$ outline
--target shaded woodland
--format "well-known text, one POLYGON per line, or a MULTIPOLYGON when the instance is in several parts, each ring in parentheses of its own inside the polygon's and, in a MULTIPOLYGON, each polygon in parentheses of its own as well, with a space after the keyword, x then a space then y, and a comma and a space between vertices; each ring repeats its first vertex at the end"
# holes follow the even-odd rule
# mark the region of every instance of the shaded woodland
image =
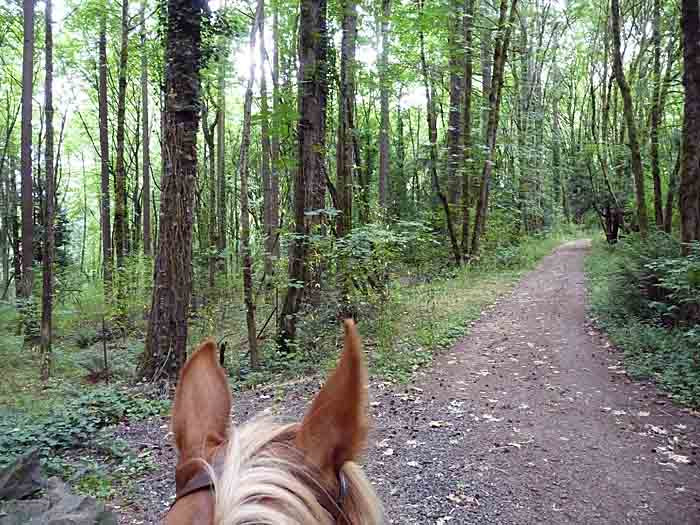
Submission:
MULTIPOLYGON (((38 374, 46 381, 52 374, 52 344, 69 348, 76 336, 104 343, 103 371, 109 375, 107 353, 119 353, 119 338, 136 341, 140 357, 132 363, 137 377, 153 381, 176 377, 196 334, 217 333, 223 348, 245 353, 251 370, 290 359, 318 328, 350 315, 361 321, 374 315, 402 279, 428 280, 508 254, 510 249, 572 226, 601 228, 610 245, 624 237, 666 234, 677 240, 685 257, 700 238, 700 21, 697 0, 554 2, 545 0, 455 1, 259 0, 255 2, 60 0, 40 2, 0 0, 0 289, 13 334, 41 356, 38 374), (62 320, 57 334, 54 310, 62 320)), ((698 312, 686 306, 683 320, 696 319, 698 312)))

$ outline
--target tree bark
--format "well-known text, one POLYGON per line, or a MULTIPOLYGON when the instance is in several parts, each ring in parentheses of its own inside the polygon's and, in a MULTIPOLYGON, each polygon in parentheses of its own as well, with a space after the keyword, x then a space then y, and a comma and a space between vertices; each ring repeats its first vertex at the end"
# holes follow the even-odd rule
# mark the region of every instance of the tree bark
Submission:
POLYGON ((472 30, 474 18, 474 0, 466 0, 463 25, 464 35, 464 50, 465 54, 464 63, 463 129, 462 135, 463 143, 463 164, 462 187, 462 243, 461 248, 462 256, 466 258, 469 251, 470 209, 471 178, 473 171, 474 160, 472 156, 471 117, 472 82, 473 72, 472 30))
POLYGON ((53 294, 54 225, 54 205, 55 201, 54 172, 53 85, 53 44, 52 21, 52 0, 46 0, 45 23, 45 104, 44 112, 46 123, 46 143, 45 160, 46 166, 45 195, 44 240, 44 248, 42 260, 43 270, 42 305, 41 334, 41 378, 44 382, 49 379, 51 369, 53 294))
POLYGON ((216 255, 217 241, 217 234, 216 191, 217 183, 215 167, 216 154, 215 145, 215 132, 219 115, 218 111, 214 113, 214 119, 210 127, 208 120, 209 110, 205 103, 203 107, 201 124, 208 153, 206 157, 208 161, 208 167, 206 161, 204 168, 207 172, 208 194, 205 220, 207 224, 208 242, 207 250, 208 256, 208 287, 213 290, 215 283, 216 267, 217 253, 216 255))
POLYGON ((279 209, 280 205, 279 190, 280 173, 282 169, 281 162, 281 148, 280 139, 281 129, 284 121, 280 118, 283 103, 280 85, 279 34, 279 7, 278 2, 273 2, 273 57, 272 70, 273 92, 273 114, 272 118, 273 128, 270 141, 271 151, 271 177, 270 186, 272 207, 270 211, 270 220, 273 225, 273 235, 275 240, 272 246, 272 253, 274 257, 279 257, 280 251, 279 235, 280 217, 279 209))
MULTIPOLYGON (((217 178, 218 182, 217 193, 218 202, 216 207, 218 222, 217 246, 218 252, 224 252, 227 246, 227 215, 226 194, 227 196, 225 165, 225 130, 226 108, 225 103, 226 81, 226 64, 225 54, 220 58, 218 76, 218 96, 217 143, 217 178)), ((226 264, 227 258, 220 254, 220 261, 223 271, 226 272, 226 264)), ((228 45, 224 50, 228 53, 228 45)))
MULTIPOLYGON (((114 229, 114 246, 116 253, 116 262, 119 269, 123 269, 127 250, 126 193, 125 139, 125 124, 128 54, 128 37, 129 25, 128 0, 122 0, 121 37, 121 45, 119 59, 119 70, 117 102, 116 151, 116 166, 114 190, 115 194, 114 229)), ((123 283, 119 283, 117 288, 120 298, 123 293, 123 283)))
POLYGON ((386 215, 389 204, 389 181, 390 159, 389 129, 390 125, 389 116, 389 95, 388 68, 390 0, 382 0, 381 26, 381 50, 379 68, 380 98, 380 109, 381 117, 379 139, 379 168, 378 195, 381 212, 386 215))
MULTIPOLYGON (((481 61, 482 85, 482 94, 481 127, 482 140, 485 145, 487 141, 487 134, 489 110, 489 103, 492 84, 492 65, 493 53, 492 30, 486 23, 481 31, 481 41, 480 45, 481 61)), ((490 3, 483 2, 480 6, 482 17, 487 18, 491 11, 490 3)))
MULTIPOLYGON (((431 86, 431 81, 428 69, 425 50, 425 39, 423 30, 420 28, 419 33, 421 65, 425 89, 427 109, 427 120, 430 144, 430 170, 432 183, 435 193, 442 204, 446 219, 448 234, 457 267, 461 264, 461 254, 454 227, 447 197, 441 189, 437 171, 438 154, 437 151, 437 130, 436 113, 434 95, 434 91, 431 86)), ((421 13, 423 9, 423 0, 418 0, 421 13)))
POLYGON ((450 102, 447 135, 447 160, 448 198, 450 212, 459 203, 461 191, 461 177, 463 173, 462 112, 463 94, 462 96, 464 67, 463 62, 464 53, 463 38, 463 22, 462 7, 458 0, 450 0, 450 24, 448 41, 449 55, 450 102))
POLYGON ((355 55, 357 35, 357 8, 354 0, 343 0, 342 5, 343 9, 340 78, 340 86, 338 104, 339 113, 338 118, 337 159, 337 179, 336 186, 338 197, 339 214, 337 220, 337 234, 341 237, 350 232, 352 228, 353 192, 353 174, 356 161, 354 154, 355 132, 354 126, 355 116, 355 55))
POLYGON ((21 257, 22 275, 20 291, 23 299, 30 300, 32 295, 33 281, 33 189, 32 166, 32 105, 33 83, 34 21, 34 0, 23 0, 23 29, 22 90, 21 141, 21 188, 22 214, 22 246, 21 257))
MULTIPOLYGON (((253 87, 255 80, 255 61, 251 60, 247 87, 244 100, 244 111, 239 160, 241 227, 241 251, 243 266, 244 299, 246 307, 246 318, 251 368, 255 369, 259 368, 255 314, 256 307, 253 292, 252 259, 250 249, 250 215, 248 189, 249 156, 251 125, 251 116, 253 93, 253 87)), ((264 15, 264 0, 258 0, 256 16, 251 28, 249 51, 252 57, 255 49, 256 32, 261 26, 261 21, 264 15)))
POLYGON ((680 169, 681 155, 681 151, 679 150, 676 156, 676 160, 673 168, 669 175, 669 182, 666 197, 666 205, 663 217, 664 219, 664 231, 669 234, 671 234, 673 217, 674 206, 676 202, 677 189, 678 185, 678 177, 680 169))
POLYGON ((151 197, 150 180, 150 130, 149 115, 148 60, 146 49, 147 38, 145 17, 145 13, 147 6, 147 0, 144 0, 141 11, 141 69, 141 91, 142 113, 142 164, 143 176, 142 199, 143 203, 142 207, 143 213, 143 251, 146 256, 152 255, 150 201, 151 197))
POLYGON ((308 279, 308 270, 305 264, 311 227, 320 222, 318 211, 324 207, 325 191, 325 124, 327 89, 327 53, 326 0, 301 0, 300 5, 298 52, 299 56, 298 87, 299 118, 297 127, 298 145, 298 163, 294 183, 295 238, 290 246, 289 261, 289 283, 279 322, 279 344, 283 349, 294 339, 296 332, 296 318, 308 279), (305 216, 307 211, 311 213, 310 217, 305 216))
MULTIPOLYGON (((680 171, 679 206, 681 225, 681 242, 687 243, 700 240, 700 38, 700 10, 697 0, 682 0, 681 22, 683 37, 683 57, 684 61, 683 82, 685 93, 685 101, 683 117, 682 146, 682 155, 680 171)), ((689 247, 686 243, 683 249, 685 253, 689 252, 689 247)))
POLYGON ((654 197, 654 206, 656 227, 661 230, 664 226, 660 167, 659 162, 659 128, 661 121, 660 103, 661 89, 661 17, 660 13, 661 9, 661 0, 653 0, 653 43, 654 47, 653 54, 653 87, 651 113, 650 146, 650 152, 654 197))
POLYGON ((277 230, 273 213, 274 206, 272 192, 271 148, 270 129, 270 118, 268 105, 266 75, 264 73, 265 54, 264 39, 264 3, 259 20, 260 43, 260 61, 262 74, 260 80, 260 102, 261 164, 263 188, 263 216, 265 259, 265 275, 272 276, 274 272, 274 246, 276 242, 277 230))
POLYGON ((489 96, 489 106, 486 148, 486 158, 483 167, 472 238, 471 256, 477 256, 479 252, 482 227, 485 221, 486 211, 488 207, 489 187, 494 162, 497 130, 499 123, 501 95, 504 81, 504 71, 511 34, 511 29, 514 25, 517 5, 517 0, 512 0, 509 18, 506 24, 506 16, 508 8, 508 0, 501 0, 498 27, 498 35, 494 46, 493 71, 489 96))
POLYGON ((168 20, 166 42, 166 68, 165 143, 166 159, 162 182, 157 256, 155 262, 153 294, 144 353, 139 372, 141 377, 156 380, 164 376, 175 379, 186 358, 188 319, 192 286, 192 207, 197 169, 197 132, 199 125, 200 97, 200 70, 202 66, 201 35, 203 13, 207 7, 205 1, 168 0, 168 20))
POLYGON ((100 217, 102 244, 102 266, 105 301, 111 300, 112 288, 112 242, 110 200, 110 172, 108 126, 107 75, 107 51, 106 28, 107 6, 106 1, 101 4, 99 43, 98 90, 99 132, 100 152, 100 174, 101 180, 100 217))
POLYGON ((623 99, 623 111, 627 126, 628 144, 630 148, 632 169, 634 179, 637 208, 637 216, 640 232, 642 236, 646 235, 648 228, 648 223, 646 207, 644 177, 633 104, 630 88, 625 77, 622 61, 620 38, 620 23, 619 0, 612 0, 611 4, 614 65, 615 76, 623 99))

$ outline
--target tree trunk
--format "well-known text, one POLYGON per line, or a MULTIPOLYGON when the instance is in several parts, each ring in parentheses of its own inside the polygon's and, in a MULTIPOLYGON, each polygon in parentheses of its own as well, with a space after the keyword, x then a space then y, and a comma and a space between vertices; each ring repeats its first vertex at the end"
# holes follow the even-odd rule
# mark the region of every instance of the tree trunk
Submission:
POLYGON ((277 2, 273 2, 273 57, 272 70, 273 92, 273 114, 272 118, 273 128, 271 136, 271 178, 270 182, 271 200, 270 221, 273 225, 274 242, 272 246, 272 253, 274 257, 279 257, 279 236, 280 218, 279 209, 280 205, 279 198, 279 184, 281 168, 280 133, 283 121, 280 117, 282 109, 282 97, 280 89, 279 28, 279 6, 277 2))
POLYGON ((646 208, 643 167, 641 157, 634 112, 634 107, 630 88, 626 80, 623 68, 621 52, 619 0, 612 0, 611 4, 612 16, 612 28, 615 76, 623 99, 623 110, 626 123, 631 155, 632 172, 634 177, 638 219, 640 232, 644 236, 648 231, 648 222, 646 208))
POLYGON ((512 0, 510 15, 506 24, 506 17, 508 6, 508 0, 501 0, 498 28, 498 35, 494 46, 493 71, 489 96, 489 107, 487 131, 486 154, 479 191, 479 196, 475 215, 474 228, 470 256, 477 256, 480 248, 480 238, 482 234, 482 226, 485 221, 486 211, 488 207, 489 185, 494 162, 497 130, 499 123, 501 95, 504 81, 504 71, 512 28, 515 20, 517 0, 512 0))
MULTIPOLYGON (((249 156, 251 125, 251 116, 253 93, 253 87, 255 80, 255 61, 251 60, 247 87, 245 93, 243 123, 239 159, 241 231, 241 252, 243 264, 243 281, 250 360, 251 368, 255 369, 259 368, 255 314, 256 307, 253 292, 252 259, 250 251, 250 215, 248 189, 249 156)), ((252 57, 255 49, 256 33, 264 15, 264 0, 258 0, 257 12, 251 28, 249 51, 252 57)))
MULTIPOLYGON (((493 57, 492 40, 492 30, 486 23, 481 32, 481 41, 480 45, 481 59, 482 85, 482 98, 481 123, 481 132, 483 144, 487 144, 487 132, 489 116, 489 103, 492 84, 492 61, 493 57)), ((483 2, 480 6, 482 13, 482 18, 487 18, 492 9, 489 3, 483 2)))
POLYGON ((661 22, 660 8, 661 0, 653 0, 653 42, 654 46, 653 57, 653 88, 651 112, 650 147, 650 151, 654 196, 655 223, 658 229, 663 228, 664 221, 663 219, 661 179, 659 161, 659 128, 661 120, 660 104, 661 88, 661 30, 660 26, 661 22))
MULTIPOLYGON (((218 101, 217 138, 217 178, 218 182, 217 195, 218 200, 217 207, 218 230, 217 239, 217 248, 220 253, 225 251, 227 246, 227 216, 226 193, 225 152, 225 128, 226 110, 225 103, 226 81, 225 77, 226 69, 225 53, 220 59, 218 77, 218 101)), ((226 272, 226 264, 227 258, 220 254, 220 262, 222 271, 226 272)))
POLYGON ((464 68, 463 63, 464 54, 463 37, 463 22, 462 7, 457 0, 450 0, 450 23, 449 35, 448 39, 449 55, 450 103, 447 136, 447 158, 448 199, 450 210, 459 203, 461 191, 461 179, 464 169, 463 163, 462 122, 462 107, 463 97, 462 93, 464 68))
POLYGON ((472 30, 474 18, 474 0, 466 0, 463 25, 465 58, 464 59, 464 87, 463 110, 463 130, 462 134, 463 144, 462 206, 462 243, 461 248, 462 256, 466 258, 469 251, 470 207, 471 179, 473 171, 474 160, 472 156, 471 117, 473 63, 472 39, 472 30))
POLYGON ((141 44, 142 48, 141 59, 141 87, 142 117, 142 154, 143 186, 142 190, 143 228, 143 251, 146 256, 152 255, 150 201, 151 196, 150 181, 150 135, 149 112, 148 67, 148 58, 145 51, 147 39, 145 17, 145 13, 147 6, 147 0, 144 0, 141 11, 141 44))
POLYGON ((175 379, 186 357, 188 322, 192 284, 192 207, 197 168, 197 132, 199 125, 200 95, 200 69, 202 65, 201 32, 203 12, 207 4, 202 1, 168 0, 168 18, 166 42, 166 101, 165 109, 166 150, 165 167, 162 182, 157 256, 155 262, 153 294, 145 350, 139 372, 141 377, 156 380, 163 376, 175 379))
POLYGON ((343 9, 340 78, 338 106, 339 112, 338 120, 337 159, 337 180, 336 184, 339 213, 337 221, 337 234, 342 237, 352 229, 353 180, 355 161, 354 151, 355 135, 354 123, 355 115, 355 54, 357 34, 357 13, 355 0, 343 0, 343 9))
POLYGON ((389 95, 388 68, 390 0, 382 0, 381 27, 381 50, 379 68, 380 98, 380 108, 381 118, 379 140, 379 170, 378 193, 379 203, 382 214, 386 215, 389 204, 389 180, 390 160, 389 129, 390 125, 389 116, 389 95))
POLYGON ((270 136, 270 117, 268 107, 266 75, 264 73, 265 54, 264 39, 264 4, 261 8, 261 14, 259 19, 260 45, 260 61, 262 74, 260 80, 260 103, 261 163, 261 167, 263 187, 263 219, 265 254, 265 276, 272 276, 274 272, 274 246, 276 242, 277 229, 273 216, 273 209, 274 205, 272 197, 271 143, 270 136))
MULTIPOLYGON (((449 239, 451 243, 456 266, 461 265, 461 254, 453 224, 447 197, 441 189, 437 171, 438 154, 437 151, 437 129, 436 114, 434 96, 427 64, 425 49, 425 43, 424 32, 420 28, 419 33, 421 63, 426 96, 427 110, 427 120, 430 144, 430 168, 431 178, 434 190, 442 204, 446 219, 449 239)), ((419 0, 419 8, 422 14, 423 6, 423 0, 419 0)))
POLYGON ((680 169, 681 153, 680 149, 676 155, 676 159, 673 170, 669 173, 669 181, 666 198, 666 205, 663 217, 664 219, 664 230, 667 234, 671 234, 672 228, 674 205, 676 201, 676 197, 678 182, 678 177, 680 169))
POLYGON ((326 78, 327 74, 326 57, 327 53, 326 0, 301 0, 300 6, 298 93, 299 117, 297 129, 298 143, 298 161, 294 184, 295 239, 290 246, 289 261, 289 284, 280 317, 279 338, 280 347, 285 348, 294 339, 296 331, 296 318, 308 279, 308 270, 306 266, 306 257, 311 226, 319 222, 321 218, 312 215, 308 220, 305 212, 317 213, 324 206, 325 190, 325 121, 327 90, 326 78))
POLYGON ((201 124, 206 145, 208 152, 207 158, 208 162, 208 170, 205 162, 204 168, 207 173, 206 179, 208 183, 208 194, 205 219, 207 224, 208 242, 207 250, 208 256, 208 285, 211 291, 215 286, 217 236, 216 189, 217 183, 215 167, 215 161, 216 157, 214 132, 217 126, 217 120, 219 116, 218 111, 214 113, 214 119, 210 127, 208 120, 209 111, 207 106, 203 105, 201 124))
POLYGON ((404 215, 407 203, 407 183, 405 169, 406 169, 405 158, 405 140, 403 116, 404 112, 401 107, 401 92, 399 95, 396 106, 397 136, 397 142, 396 153, 397 163, 396 178, 392 192, 394 196, 393 216, 400 220, 404 215))
POLYGON ((33 83, 34 21, 34 0, 23 0, 23 29, 22 91, 21 144, 21 190, 22 212, 22 244, 21 259, 22 275, 20 291, 23 299, 28 301, 32 298, 33 278, 33 190, 32 167, 32 105, 33 83))
MULTIPOLYGON (((682 16, 681 23, 683 35, 683 57, 684 61, 683 82, 685 93, 682 139, 682 155, 680 171, 679 206, 681 225, 681 242, 686 243, 700 240, 700 39, 700 10, 697 0, 682 0, 682 16)), ((687 243, 684 247, 685 254, 690 250, 687 243)))
POLYGON ((45 192, 44 245, 42 261, 43 269, 42 306, 41 335, 41 380, 46 381, 50 377, 51 363, 53 294, 54 225, 54 206, 55 200, 54 173, 53 84, 53 46, 52 21, 52 0, 46 0, 45 25, 45 106, 44 111, 46 122, 46 148, 45 157, 46 169, 45 192))
POLYGON ((106 28, 107 6, 106 1, 102 3, 102 10, 100 16, 98 94, 99 129, 101 186, 100 207, 100 219, 102 243, 102 266, 105 302, 110 302, 112 290, 112 245, 110 199, 110 171, 108 133, 107 70, 107 53, 106 28))
MULTIPOLYGON (((124 265, 124 259, 127 252, 126 196, 125 138, 125 123, 126 101, 128 54, 128 35, 129 27, 128 0, 122 0, 121 39, 117 103, 116 152, 115 195, 114 230, 114 245, 116 252, 117 268, 122 269, 124 265)), ((117 286, 121 296, 123 286, 123 282, 117 286)))

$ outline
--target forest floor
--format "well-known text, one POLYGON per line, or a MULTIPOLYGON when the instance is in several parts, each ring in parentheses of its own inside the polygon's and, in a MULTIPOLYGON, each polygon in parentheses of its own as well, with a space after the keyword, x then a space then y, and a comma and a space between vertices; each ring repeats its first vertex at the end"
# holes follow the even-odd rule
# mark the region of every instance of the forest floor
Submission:
MULTIPOLYGON (((580 240, 562 245, 471 326, 469 337, 436 358, 430 367, 418 372, 410 383, 401 387, 374 379, 370 387, 373 429, 364 466, 386 507, 387 523, 402 524, 644 523, 663 524, 688 524, 700 522, 700 420, 697 413, 674 405, 651 384, 629 379, 620 360, 622 355, 594 328, 587 314, 583 261, 590 243, 580 240)), ((156 464, 148 477, 135 484, 126 504, 117 507, 123 523, 158 523, 173 498, 175 454, 170 445, 167 419, 158 419, 119 427, 118 433, 156 464)), ((236 395, 234 402, 235 421, 239 423, 262 411, 299 419, 319 385, 318 377, 236 395)))

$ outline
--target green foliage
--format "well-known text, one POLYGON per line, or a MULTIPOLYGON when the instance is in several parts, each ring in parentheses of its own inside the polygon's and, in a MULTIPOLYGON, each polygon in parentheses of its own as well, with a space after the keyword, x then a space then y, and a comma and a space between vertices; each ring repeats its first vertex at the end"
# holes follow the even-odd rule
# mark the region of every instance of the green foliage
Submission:
POLYGON ((632 236, 613 248, 602 241, 595 242, 593 251, 586 262, 592 311, 598 323, 606 332, 613 343, 623 350, 628 371, 636 377, 653 379, 676 400, 682 403, 696 406, 700 405, 700 327, 692 324, 687 312, 695 311, 700 293, 696 279, 698 264, 698 252, 696 246, 688 257, 681 257, 679 243, 674 239, 662 234, 652 234, 646 241, 632 236))
POLYGON ((34 447, 38 448, 45 463, 50 467, 57 454, 69 449, 73 450, 91 446, 98 431, 102 428, 125 419, 135 420, 162 414, 169 409, 169 403, 158 399, 149 399, 122 389, 106 387, 92 390, 67 403, 61 408, 56 407, 51 413, 40 417, 22 416, 11 413, 4 414, 0 423, 0 466, 8 464, 17 456, 34 447))
POLYGON ((643 239, 635 235, 627 238, 615 247, 620 261, 611 274, 610 299, 618 308, 620 312, 624 312, 649 322, 675 325, 684 322, 696 323, 699 319, 697 315, 700 304, 700 247, 695 245, 688 256, 681 255, 681 245, 675 238, 661 232, 653 232, 643 239))

